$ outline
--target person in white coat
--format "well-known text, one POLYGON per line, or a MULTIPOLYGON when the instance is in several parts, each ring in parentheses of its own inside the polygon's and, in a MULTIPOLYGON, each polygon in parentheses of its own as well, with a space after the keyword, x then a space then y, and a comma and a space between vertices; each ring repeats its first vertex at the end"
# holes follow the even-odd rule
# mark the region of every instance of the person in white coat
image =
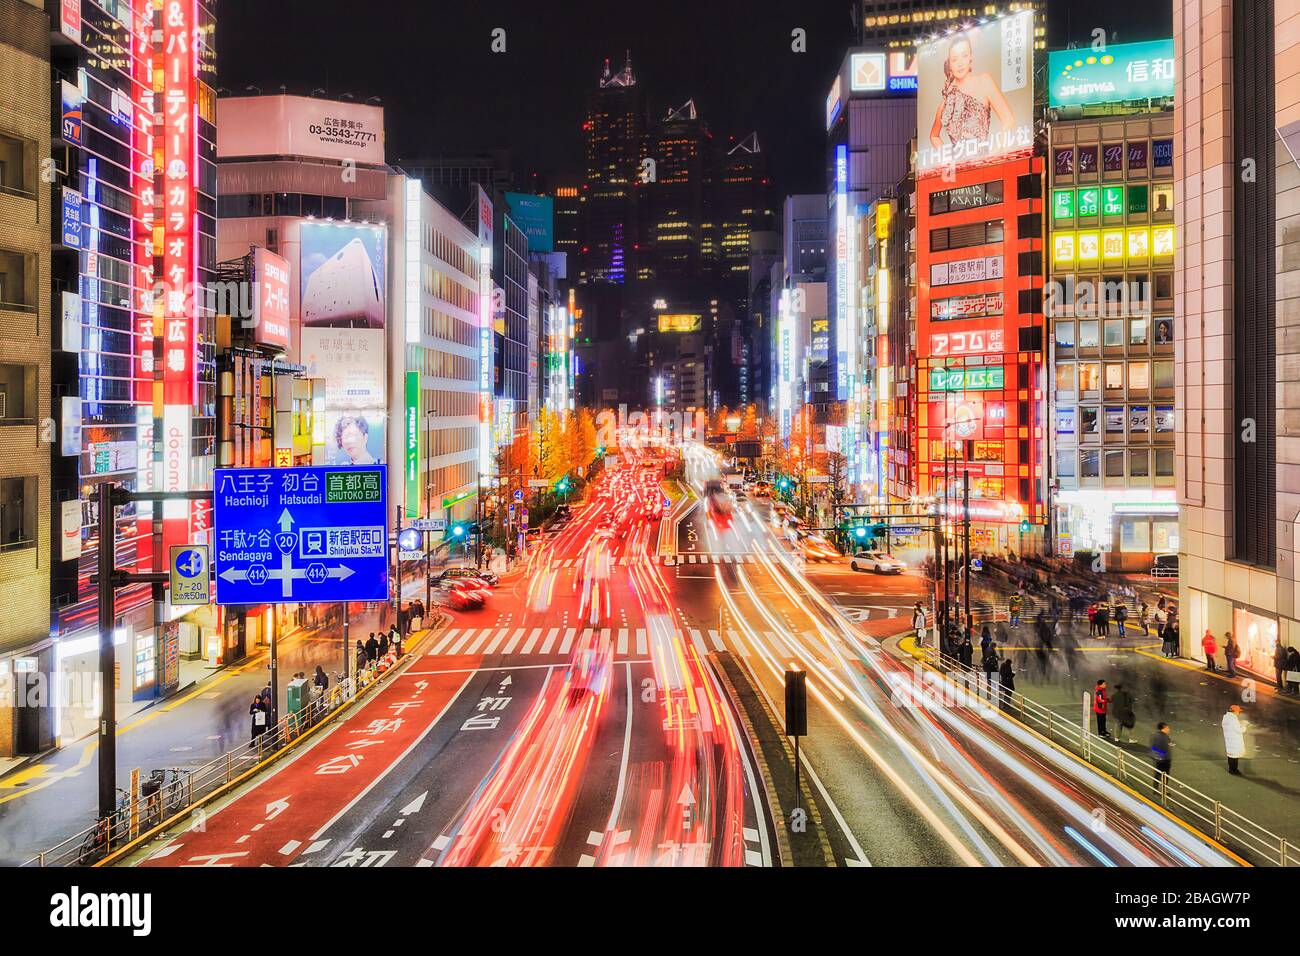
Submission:
POLYGON ((1223 718, 1222 723, 1229 774, 1240 775, 1239 761, 1245 754, 1245 736, 1247 725, 1240 717, 1242 709, 1239 704, 1233 703, 1223 718))

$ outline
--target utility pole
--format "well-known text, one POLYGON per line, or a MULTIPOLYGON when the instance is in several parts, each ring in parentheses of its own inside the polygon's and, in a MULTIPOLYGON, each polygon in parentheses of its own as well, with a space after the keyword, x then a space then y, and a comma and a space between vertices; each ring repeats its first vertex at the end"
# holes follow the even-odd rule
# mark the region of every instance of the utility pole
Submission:
POLYGON ((115 507, 132 502, 162 502, 172 500, 212 500, 212 491, 126 492, 110 481, 98 485, 98 537, 97 570, 99 650, 99 668, 102 707, 97 735, 98 757, 98 804, 100 818, 111 817, 116 811, 116 666, 114 636, 116 625, 116 587, 140 583, 159 585, 169 582, 169 574, 165 571, 141 572, 118 572, 115 566, 115 507))

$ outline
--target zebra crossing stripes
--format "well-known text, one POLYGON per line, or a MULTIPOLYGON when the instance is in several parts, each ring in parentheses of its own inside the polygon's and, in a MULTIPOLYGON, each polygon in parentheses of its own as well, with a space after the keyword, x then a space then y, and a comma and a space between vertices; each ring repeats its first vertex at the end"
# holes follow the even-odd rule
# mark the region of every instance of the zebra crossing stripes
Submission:
MULTIPOLYGON (((567 656, 580 636, 588 640, 596 635, 613 646, 618 658, 647 659, 650 655, 650 644, 646 628, 490 628, 453 628, 448 630, 426 654, 431 657, 465 654, 510 654, 528 656, 567 656)), ((749 656, 744 635, 733 629, 722 631, 715 629, 682 629, 682 638, 691 644, 700 655, 734 649, 743 656, 749 656)), ((776 635, 764 631, 762 637, 769 643, 776 641, 776 635)))
MULTIPOLYGON (((725 553, 694 553, 686 552, 678 555, 675 559, 669 556, 659 555, 648 556, 653 563, 662 564, 670 562, 680 565, 685 563, 696 564, 728 564, 757 563, 760 559, 755 553, 749 552, 737 554, 725 553)), ((576 571, 584 565, 585 558, 564 558, 552 562, 551 569, 576 571)), ((634 558, 624 555, 611 560, 611 566, 627 567, 640 558, 634 558)))

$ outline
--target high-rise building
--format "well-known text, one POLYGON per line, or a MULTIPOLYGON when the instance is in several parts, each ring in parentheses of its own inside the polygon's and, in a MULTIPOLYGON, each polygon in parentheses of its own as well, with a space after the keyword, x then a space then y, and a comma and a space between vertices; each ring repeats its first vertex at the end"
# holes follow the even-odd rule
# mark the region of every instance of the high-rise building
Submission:
POLYGON ((432 194, 439 196, 436 186, 462 191, 475 184, 481 186, 489 196, 495 197, 498 192, 513 189, 515 182, 510 153, 507 149, 450 151, 426 157, 400 158, 393 163, 409 175, 421 179, 432 194))
POLYGON ((1174 458, 1175 311, 1174 306, 1174 47, 1171 41, 1109 45, 1109 64, 1088 63, 1085 51, 1053 51, 1048 78, 1055 102, 1048 132, 1049 283, 1045 303, 1052 366, 1048 380, 1052 492, 1052 548, 1061 555, 1084 550, 1103 554, 1107 569, 1140 572, 1150 569, 1154 553, 1177 551, 1178 531, 1174 458), (1138 104, 1121 89, 1108 94, 1087 94, 1083 90, 1117 85, 1092 81, 1088 71, 1104 69, 1119 77, 1151 75, 1164 79, 1167 92, 1145 88, 1138 104))
POLYGON ((729 146, 719 158, 712 201, 712 215, 717 248, 717 274, 722 281, 739 280, 742 291, 748 275, 751 250, 750 238, 751 232, 772 230, 774 215, 766 159, 756 132, 729 146))
MULTIPOLYGON (((51 492, 51 456, 80 453, 79 435, 70 431, 71 448, 65 449, 56 436, 42 434, 42 425, 51 418, 51 350, 55 343, 50 317, 52 300, 62 305, 62 295, 51 296, 51 241, 63 242, 64 222, 57 222, 58 235, 52 236, 48 210, 69 207, 67 201, 54 205, 51 185, 40 175, 44 158, 50 155, 51 120, 50 23, 39 2, 0 0, 0 73, 7 78, 0 86, 0 588, 6 596, 4 613, 0 618, 0 682, 10 682, 10 693, 0 695, 0 757, 40 752, 52 745, 54 730, 48 708, 14 706, 28 695, 20 682, 52 674, 50 561, 72 560, 81 543, 82 511, 75 488, 58 499, 51 492)), ((75 215, 67 227, 83 236, 80 198, 71 189, 64 192, 73 198, 75 215)), ((60 344, 66 350, 80 348, 80 318, 71 310, 76 340, 60 344)))
POLYGON ((1294 3, 1271 0, 1176 0, 1173 21, 1179 70, 1174 110, 1174 189, 1177 248, 1174 275, 1175 356, 1175 469, 1179 510, 1180 612, 1184 653, 1199 657, 1200 637, 1208 629, 1221 639, 1230 630, 1243 651, 1237 666, 1271 678, 1273 644, 1300 645, 1296 524, 1300 457, 1286 432, 1300 401, 1288 382, 1296 357, 1300 244, 1292 229, 1280 227, 1300 212, 1300 100, 1293 77, 1300 57, 1300 13, 1294 3))
POLYGON ((855 0, 853 7, 855 21, 860 43, 868 46, 912 48, 917 37, 937 32, 941 33, 968 20, 972 20, 988 12, 988 3, 953 0, 907 0, 901 3, 896 0, 855 0))
POLYGON ((516 435, 527 431, 529 424, 529 316, 528 312, 529 252, 527 236, 506 211, 503 203, 495 214, 492 276, 494 285, 501 291, 500 303, 494 302, 493 324, 495 341, 494 358, 497 365, 494 426, 496 445, 512 442, 516 435))
POLYGON ((635 275, 634 247, 638 233, 635 185, 641 173, 641 154, 646 124, 646 107, 643 91, 636 81, 629 56, 623 69, 612 74, 607 59, 598 87, 588 92, 584 128, 586 140, 586 169, 582 199, 583 234, 579 275, 581 281, 622 283, 635 275))
POLYGON ((711 268, 713 232, 706 220, 712 173, 712 138, 692 99, 672 110, 645 135, 642 158, 652 164, 638 182, 636 189, 638 211, 637 278, 644 281, 697 278, 711 268))
POLYGON ((570 262, 577 262, 581 241, 581 188, 576 185, 560 185, 554 189, 554 243, 556 251, 565 253, 570 262))

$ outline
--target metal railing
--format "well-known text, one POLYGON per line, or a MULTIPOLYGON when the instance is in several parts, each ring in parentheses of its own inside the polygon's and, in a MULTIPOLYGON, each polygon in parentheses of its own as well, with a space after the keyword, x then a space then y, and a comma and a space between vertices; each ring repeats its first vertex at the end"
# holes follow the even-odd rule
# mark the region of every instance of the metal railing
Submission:
POLYGON ((344 678, 322 694, 312 697, 301 711, 287 714, 276 724, 242 744, 199 766, 154 771, 139 794, 131 794, 119 788, 119 802, 117 811, 28 860, 23 866, 87 866, 95 863, 151 830, 187 812, 195 803, 239 777, 331 715, 373 682, 378 675, 375 666, 364 669, 354 693, 354 678, 344 678))
POLYGON ((917 648, 927 662, 946 673, 948 677, 1054 743, 1066 749, 1214 839, 1255 865, 1288 866, 1300 865, 1300 846, 1270 831, 1222 803, 1184 783, 1170 773, 1159 772, 1145 754, 1134 754, 1084 728, 1079 720, 1070 720, 1016 691, 1005 691, 997 681, 989 681, 985 673, 929 646, 917 648))

